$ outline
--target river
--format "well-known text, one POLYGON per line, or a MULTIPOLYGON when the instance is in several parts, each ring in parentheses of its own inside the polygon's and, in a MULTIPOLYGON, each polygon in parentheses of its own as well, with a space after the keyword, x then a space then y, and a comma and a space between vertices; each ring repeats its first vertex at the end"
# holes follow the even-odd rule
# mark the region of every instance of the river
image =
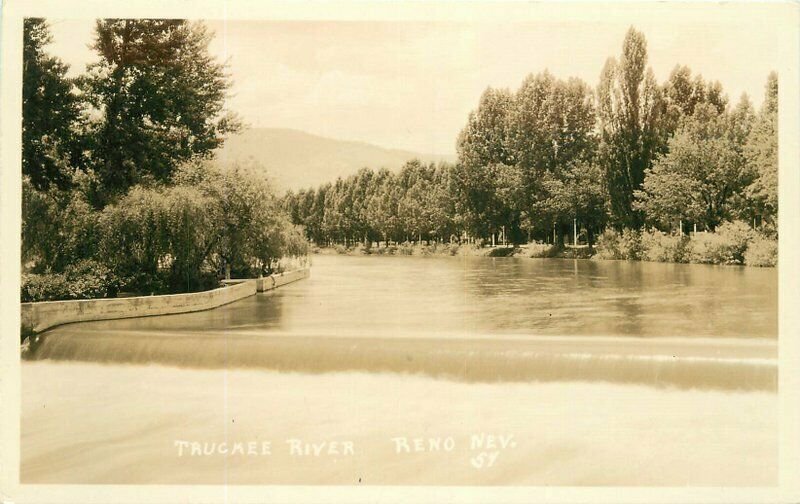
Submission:
POLYGON ((777 270, 769 269, 578 260, 463 257, 362 257, 315 255, 311 278, 210 311, 170 316, 71 324, 48 331, 34 354, 23 361, 22 472, 23 482, 122 483, 348 483, 413 484, 768 484, 776 480, 777 270), (181 452, 193 442, 272 442, 271 453, 239 457, 220 455, 207 443, 205 456, 181 452), (301 455, 289 441, 340 443, 333 453, 301 455), (505 446, 480 459, 474 440, 489 435, 505 440, 505 446), (417 440, 429 449, 404 451, 417 440), (441 448, 452 437, 452 452, 441 448))

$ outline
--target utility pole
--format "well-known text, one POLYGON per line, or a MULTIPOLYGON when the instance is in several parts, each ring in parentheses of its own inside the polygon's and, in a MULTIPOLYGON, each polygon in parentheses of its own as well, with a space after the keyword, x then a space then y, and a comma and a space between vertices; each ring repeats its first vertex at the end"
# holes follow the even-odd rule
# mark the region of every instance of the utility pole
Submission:
POLYGON ((577 229, 576 218, 574 218, 573 223, 574 237, 573 242, 573 246, 576 247, 577 247, 577 229))

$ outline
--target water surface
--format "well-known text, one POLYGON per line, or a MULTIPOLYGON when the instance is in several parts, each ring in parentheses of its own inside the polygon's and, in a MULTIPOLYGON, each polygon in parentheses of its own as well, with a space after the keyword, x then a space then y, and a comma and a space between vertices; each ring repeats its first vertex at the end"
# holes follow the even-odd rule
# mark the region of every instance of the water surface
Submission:
POLYGON ((208 332, 227 330, 319 336, 408 337, 577 336, 724 338, 777 338, 777 269, 614 261, 465 257, 360 257, 315 255, 311 278, 212 311, 171 316, 85 323, 68 326, 54 331, 73 331, 78 327, 93 329, 208 332))

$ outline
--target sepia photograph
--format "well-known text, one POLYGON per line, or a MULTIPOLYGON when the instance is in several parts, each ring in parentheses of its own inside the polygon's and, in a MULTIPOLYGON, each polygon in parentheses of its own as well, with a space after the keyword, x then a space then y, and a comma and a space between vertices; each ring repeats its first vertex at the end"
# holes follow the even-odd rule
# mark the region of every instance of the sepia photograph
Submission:
MULTIPOLYGON (((797 206, 783 191, 797 191, 797 43, 796 4, 646 3, 603 10, 602 4, 458 5, 364 2, 339 12, 296 2, 300 15, 266 14, 242 1, 234 18, 182 4, 180 9, 145 9, 123 15, 20 8, 4 21, 3 46, 3 171, 4 271, 4 372, 10 430, 4 430, 3 461, 19 488, 191 488, 210 501, 228 501, 227 488, 318 488, 298 501, 349 500, 334 489, 417 488, 417 503, 439 488, 490 490, 481 500, 499 500, 491 488, 715 488, 732 498, 758 488, 774 489, 773 503, 797 494, 797 476, 787 479, 796 448, 782 420, 797 411, 796 388, 796 350, 798 331, 783 318, 796 294, 797 206)), ((3 488, 10 502, 71 501, 65 492, 27 498, 3 488)))

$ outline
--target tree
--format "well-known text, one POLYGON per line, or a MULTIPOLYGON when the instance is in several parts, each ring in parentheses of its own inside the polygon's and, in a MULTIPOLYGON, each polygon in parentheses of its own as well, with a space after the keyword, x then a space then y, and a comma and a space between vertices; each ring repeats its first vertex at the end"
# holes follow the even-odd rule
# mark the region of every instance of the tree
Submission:
POLYGON ((777 230, 778 196, 778 83, 777 74, 773 72, 769 75, 766 89, 764 102, 756 120, 748 136, 745 147, 745 155, 749 166, 756 176, 748 188, 746 192, 753 212, 753 217, 759 217, 777 230))
POLYGON ((489 166, 506 165, 513 165, 515 161, 509 145, 509 129, 510 115, 514 105, 514 98, 508 90, 496 90, 489 87, 481 96, 477 110, 470 113, 467 124, 460 133, 457 142, 457 149, 459 161, 457 176, 460 191, 464 199, 462 207, 465 215, 466 224, 472 235, 485 236, 496 233, 504 223, 496 221, 497 214, 494 210, 495 202, 493 171, 489 166))
POLYGON ((510 114, 514 103, 514 99, 510 92, 504 89, 497 90, 488 87, 481 97, 477 109, 469 114, 467 125, 460 133, 457 142, 457 150, 460 162, 466 166, 475 167, 485 166, 491 163, 513 164, 514 160, 509 148, 508 129, 510 114))
MULTIPOLYGON (((540 215, 555 223, 568 226, 572 223, 572 219, 576 219, 587 231, 587 237, 589 248, 593 245, 595 232, 600 229, 605 222, 605 194, 601 169, 597 165, 583 161, 576 161, 564 167, 557 173, 547 173, 542 181, 542 196, 536 208, 540 215)), ((563 234, 559 234, 559 239, 563 241, 563 234)))
POLYGON ((28 176, 23 176, 22 185, 22 267, 32 266, 34 271, 42 273, 53 272, 61 272, 71 264, 92 257, 96 252, 99 237, 98 224, 98 217, 80 191, 66 191, 52 187, 46 191, 36 189, 28 176))
POLYGON ((734 118, 728 114, 721 114, 710 104, 698 105, 693 116, 684 119, 674 136, 669 142, 669 152, 659 158, 647 173, 642 189, 636 192, 637 201, 636 208, 645 212, 651 222, 663 228, 672 228, 681 218, 703 225, 706 229, 713 230, 722 222, 731 217, 734 198, 743 190, 750 180, 734 118))
POLYGON ((181 163, 200 158, 207 158, 223 143, 225 134, 235 131, 241 126, 234 117, 224 111, 226 92, 231 84, 223 66, 207 52, 211 35, 202 23, 183 20, 139 19, 111 19, 96 21, 94 48, 101 60, 91 66, 81 84, 88 100, 101 118, 92 124, 90 135, 94 140, 92 147, 92 166, 98 175, 102 200, 97 203, 101 206, 114 196, 122 194, 133 185, 149 179, 166 182, 181 163))
POLYGON ((642 226, 644 215, 633 207, 634 192, 640 188, 644 180, 644 174, 655 158, 664 148, 661 126, 662 96, 651 69, 647 67, 646 41, 642 33, 630 28, 624 40, 622 56, 619 62, 611 57, 605 64, 597 91, 599 124, 601 133, 600 162, 604 169, 613 223, 617 225, 637 228, 642 226))
POLYGON ((676 65, 663 88, 664 106, 663 128, 665 133, 670 136, 675 132, 682 117, 691 116, 694 112, 696 106, 702 103, 712 104, 720 114, 727 109, 728 100, 722 89, 721 84, 717 81, 706 83, 701 75, 696 75, 693 79, 691 70, 686 66, 676 65))
POLYGON ((22 119, 22 173, 30 178, 30 182, 36 189, 45 190, 52 185, 64 189, 71 185, 71 172, 78 163, 80 154, 75 130, 80 116, 80 104, 77 96, 73 93, 73 83, 66 75, 69 67, 58 59, 47 54, 43 48, 53 40, 46 21, 38 18, 26 18, 24 22, 23 41, 22 119))
POLYGON ((548 71, 535 75, 528 75, 515 95, 514 107, 509 119, 509 145, 512 152, 512 162, 520 164, 525 172, 555 171, 560 167, 579 159, 585 159, 593 153, 595 117, 592 93, 582 80, 574 78, 564 81, 553 77, 548 71))
POLYGON ((374 187, 367 203, 367 219, 368 225, 385 243, 391 238, 395 238, 397 233, 397 217, 398 213, 397 206, 398 205, 395 188, 396 182, 393 173, 385 169, 380 169, 373 179, 374 187))
MULTIPOLYGON (((596 139, 594 130, 596 120, 592 94, 587 85, 577 77, 566 80, 556 79, 546 71, 535 76, 528 76, 515 96, 515 106, 510 122, 510 144, 519 168, 517 176, 516 204, 511 207, 519 209, 521 216, 511 214, 515 220, 522 222, 529 230, 537 226, 548 230, 553 223, 557 224, 561 235, 565 234, 575 215, 561 214, 546 206, 546 202, 551 201, 548 191, 542 183, 546 180, 561 180, 563 170, 570 170, 571 164, 589 161, 595 153, 596 139)), ((512 226, 512 235, 521 236, 515 222, 512 226)), ((505 180, 515 180, 513 176, 505 180)))

